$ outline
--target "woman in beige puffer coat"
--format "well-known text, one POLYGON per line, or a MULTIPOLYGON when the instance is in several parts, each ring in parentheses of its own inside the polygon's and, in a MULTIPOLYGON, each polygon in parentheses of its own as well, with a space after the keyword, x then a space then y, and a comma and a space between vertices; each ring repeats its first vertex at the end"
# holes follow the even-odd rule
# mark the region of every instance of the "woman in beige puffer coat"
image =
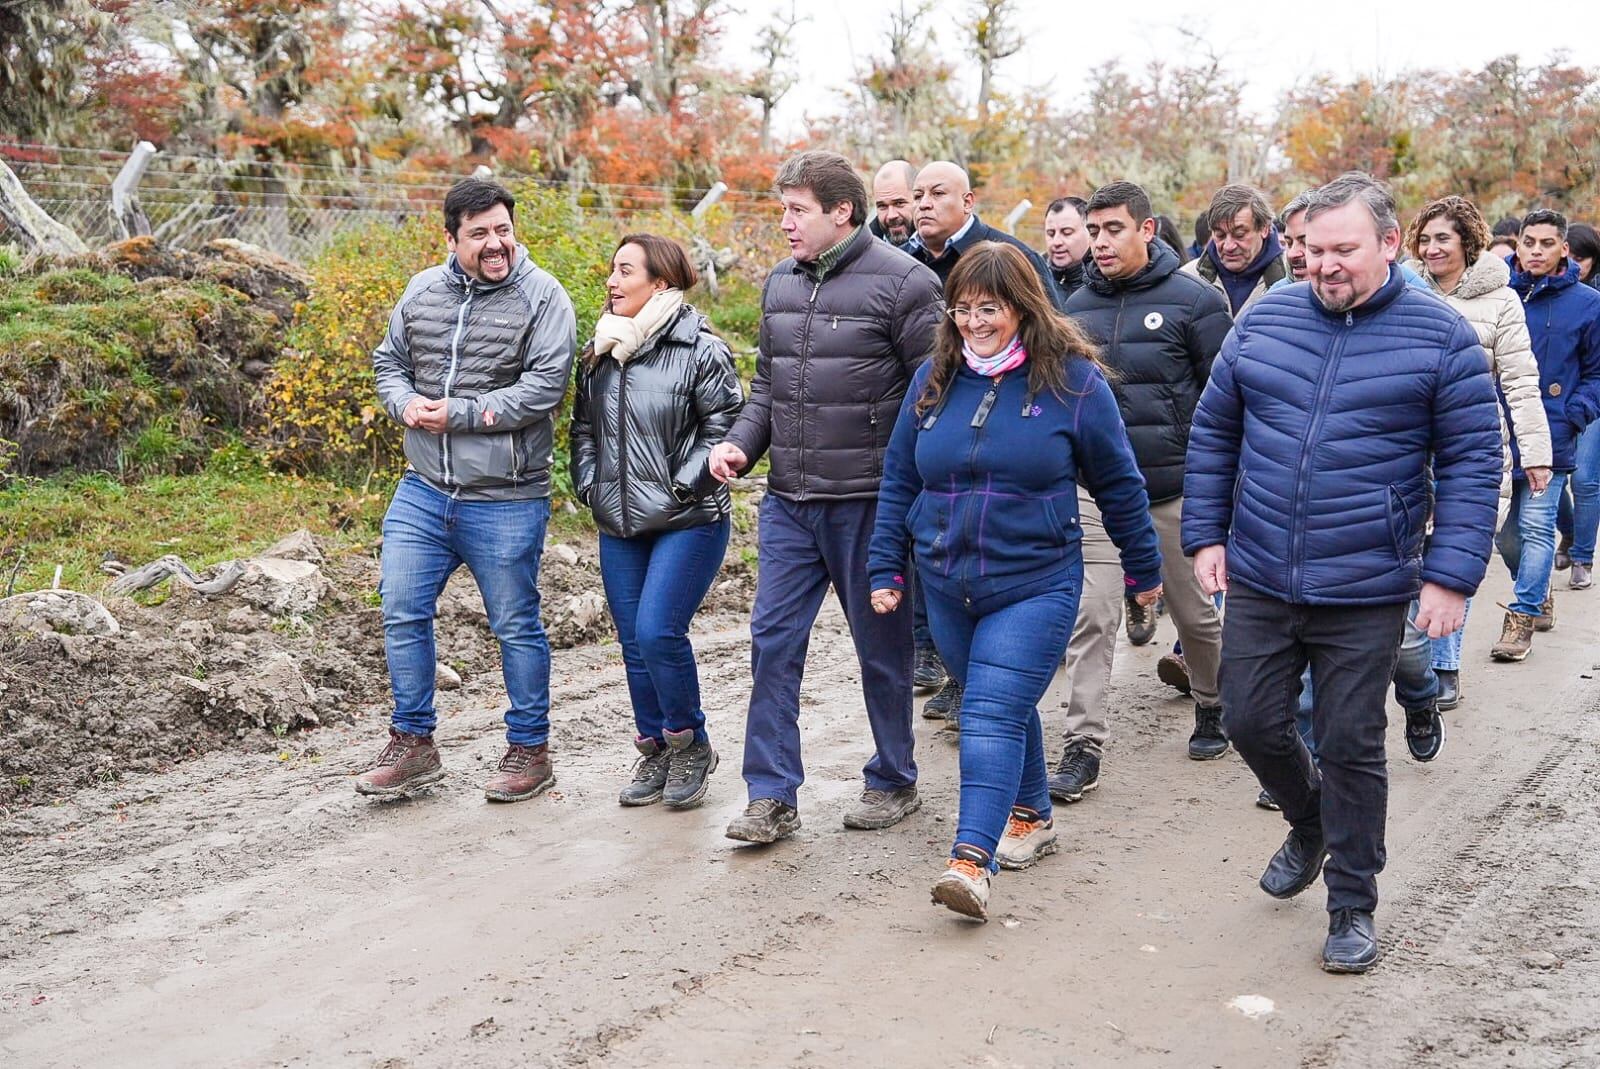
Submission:
MULTIPOLYGON (((1475 206, 1465 198, 1450 195, 1426 205, 1411 224, 1405 243, 1416 260, 1412 265, 1432 289, 1471 323, 1488 355, 1511 416, 1509 434, 1515 436, 1521 466, 1536 488, 1548 482, 1553 458, 1551 436, 1542 401, 1540 372, 1532 349, 1521 301, 1509 286, 1510 272, 1505 262, 1487 250, 1491 232, 1475 206)), ((1461 628, 1454 635, 1433 641, 1433 666, 1440 682, 1439 707, 1447 710, 1459 703, 1461 628)), ((1499 518, 1503 522, 1509 509, 1511 488, 1511 453, 1506 448, 1499 518)))

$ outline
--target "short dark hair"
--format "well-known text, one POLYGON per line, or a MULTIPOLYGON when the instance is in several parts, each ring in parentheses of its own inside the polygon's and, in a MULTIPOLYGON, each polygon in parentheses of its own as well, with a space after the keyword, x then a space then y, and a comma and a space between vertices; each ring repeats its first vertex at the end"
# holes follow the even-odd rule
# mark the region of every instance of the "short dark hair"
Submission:
POLYGON ((1085 199, 1075 196, 1065 196, 1057 198, 1050 202, 1045 212, 1046 216, 1061 211, 1066 208, 1071 207, 1081 218, 1086 218, 1088 203, 1085 199))
POLYGON ((1593 259, 1600 262, 1600 234, 1594 226, 1584 223, 1573 223, 1568 227, 1567 238, 1570 255, 1575 258, 1593 259))
POLYGON ((1560 237, 1565 240, 1568 230, 1568 221, 1564 214, 1552 209, 1542 208, 1531 211, 1522 219, 1519 234, 1530 227, 1538 225, 1549 225, 1555 227, 1560 237))
POLYGON ((1099 187, 1089 199, 1084 214, 1093 211, 1124 206, 1136 224, 1142 224, 1143 220, 1155 218, 1148 194, 1140 185, 1125 181, 1118 181, 1099 187))
POLYGON ((1507 216, 1502 218, 1493 225, 1491 232, 1493 237, 1508 237, 1515 238, 1519 236, 1522 225, 1521 219, 1515 216, 1507 216))
POLYGON ((448 190, 443 207, 446 230, 451 237, 457 237, 462 219, 491 209, 496 204, 503 204, 514 220, 515 199, 508 189, 494 182, 477 178, 468 178, 457 182, 448 190))
POLYGON ((836 153, 820 150, 800 152, 784 161, 774 178, 774 188, 781 195, 785 190, 808 189, 826 212, 844 202, 851 205, 850 223, 858 227, 867 220, 868 200, 865 184, 848 159, 836 153))
POLYGON ((1265 195, 1259 190, 1247 184, 1233 183, 1224 186, 1217 190, 1212 199, 1205 216, 1209 228, 1213 230, 1227 226, 1242 209, 1249 208, 1254 227, 1258 230, 1266 229, 1273 223, 1273 213, 1265 195))

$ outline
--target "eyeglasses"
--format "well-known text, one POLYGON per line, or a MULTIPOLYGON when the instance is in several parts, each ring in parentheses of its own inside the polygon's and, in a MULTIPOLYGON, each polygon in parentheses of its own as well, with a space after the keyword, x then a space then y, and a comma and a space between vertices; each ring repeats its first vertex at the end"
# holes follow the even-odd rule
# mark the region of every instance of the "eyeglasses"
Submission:
POLYGON ((964 325, 974 318, 978 318, 992 322, 1008 310, 1008 306, 999 304, 987 304, 972 308, 960 305, 946 309, 946 313, 959 326, 964 325))

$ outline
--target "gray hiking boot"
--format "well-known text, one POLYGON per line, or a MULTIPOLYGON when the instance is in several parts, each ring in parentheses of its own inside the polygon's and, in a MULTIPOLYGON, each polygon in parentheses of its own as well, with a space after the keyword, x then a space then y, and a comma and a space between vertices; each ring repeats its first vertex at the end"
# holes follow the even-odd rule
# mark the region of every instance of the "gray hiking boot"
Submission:
POLYGON ((1569 581, 1569 588, 1575 590, 1589 589, 1593 584, 1592 565, 1574 561, 1571 566, 1571 575, 1569 581))
POLYGON ((843 821, 846 828, 865 830, 877 830, 890 827, 921 808, 921 800, 916 787, 912 785, 891 791, 873 788, 866 789, 861 796, 861 805, 845 814, 843 821))
POLYGON ((742 814, 729 823, 725 833, 727 838, 747 842, 763 844, 775 842, 790 835, 801 827, 801 820, 795 808, 775 799, 755 799, 750 802, 742 814))
POLYGON ((634 766, 633 780, 620 791, 618 800, 621 805, 631 807, 647 806, 660 801, 668 778, 669 749, 653 739, 636 737, 634 744, 640 755, 634 766))
POLYGON ((719 757, 708 741, 696 743, 694 728, 679 732, 665 731, 669 753, 666 782, 662 798, 667 807, 685 809, 697 806, 704 798, 708 788, 708 776, 718 767, 719 757))

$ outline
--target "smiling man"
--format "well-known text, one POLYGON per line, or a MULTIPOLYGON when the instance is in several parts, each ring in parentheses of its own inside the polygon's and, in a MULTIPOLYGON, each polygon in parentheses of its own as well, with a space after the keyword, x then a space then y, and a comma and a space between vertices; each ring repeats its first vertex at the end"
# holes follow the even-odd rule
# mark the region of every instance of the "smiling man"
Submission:
POLYGON ((484 792, 492 801, 518 801, 541 793, 555 781, 546 746, 549 732, 549 647, 539 616, 538 570, 548 518, 554 411, 563 398, 575 350, 574 308, 560 284, 533 263, 514 237, 512 194, 495 183, 471 179, 453 185, 443 204, 448 261, 413 277, 391 315, 386 336, 373 355, 378 395, 389 416, 405 426, 404 447, 408 465, 384 521, 380 590, 394 706, 390 739, 373 768, 356 778, 356 791, 376 797, 397 797, 443 778, 444 768, 433 740, 436 603, 450 575, 465 563, 481 591, 491 628, 500 642, 509 706, 505 714, 508 748, 484 792))
POLYGON ((1364 972, 1377 961, 1377 876, 1384 866, 1387 795, 1385 703, 1411 598, 1419 599, 1414 623, 1435 638, 1461 627, 1465 603, 1484 577, 1495 525, 1501 469, 1500 422, 1490 363, 1472 327, 1443 301, 1407 286, 1392 262, 1401 238, 1392 195, 1369 175, 1351 173, 1312 193, 1307 203, 1305 244, 1309 282, 1266 295, 1240 318, 1228 335, 1194 415, 1184 479, 1182 543, 1206 592, 1228 591, 1223 640, 1222 698, 1228 736, 1290 823, 1290 832, 1258 881, 1266 894, 1285 900, 1311 887, 1326 864, 1328 927, 1322 965, 1330 972, 1364 972), (1309 663, 1316 681, 1311 711, 1317 763, 1294 727, 1302 673, 1309 663))
POLYGON ((1282 246, 1273 225, 1273 213, 1263 193, 1248 184, 1229 184, 1216 191, 1206 215, 1211 238, 1198 258, 1184 265, 1182 269, 1213 286, 1227 299, 1230 313, 1236 318, 1286 275, 1282 246))
POLYGON ((798 790, 804 779, 799 730, 800 688, 810 632, 830 584, 838 594, 855 643, 875 754, 865 767, 862 802, 843 817, 846 827, 872 830, 894 825, 919 807, 912 727, 913 637, 910 613, 880 615, 871 608, 866 556, 875 521, 884 453, 913 370, 930 355, 941 306, 939 282, 932 272, 869 233, 866 189, 847 159, 832 152, 810 151, 793 156, 780 167, 774 183, 783 208, 781 227, 793 255, 775 267, 764 285, 756 373, 747 403, 727 438, 711 450, 710 473, 723 481, 748 471, 770 449, 768 492, 760 503, 758 580, 751 620, 753 685, 748 710, 744 764, 750 804, 726 829, 729 839, 771 843, 799 829, 798 790))

